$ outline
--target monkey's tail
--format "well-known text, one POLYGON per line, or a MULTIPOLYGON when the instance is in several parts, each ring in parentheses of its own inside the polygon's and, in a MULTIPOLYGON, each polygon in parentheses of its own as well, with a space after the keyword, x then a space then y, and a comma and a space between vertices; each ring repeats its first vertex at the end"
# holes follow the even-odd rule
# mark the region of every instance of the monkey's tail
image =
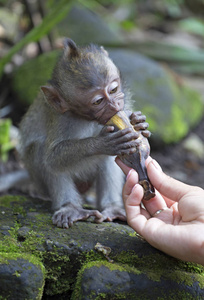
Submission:
POLYGON ((8 189, 16 186, 25 182, 29 181, 29 175, 27 171, 25 170, 20 170, 18 171, 14 171, 10 173, 0 176, 0 192, 2 192, 8 190, 8 189))

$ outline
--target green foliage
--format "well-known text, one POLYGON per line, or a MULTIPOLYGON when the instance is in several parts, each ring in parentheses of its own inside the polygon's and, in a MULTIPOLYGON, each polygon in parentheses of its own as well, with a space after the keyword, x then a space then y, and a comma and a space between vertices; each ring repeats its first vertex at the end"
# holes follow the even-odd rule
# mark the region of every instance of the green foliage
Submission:
MULTIPOLYGON (((118 5, 116 6, 124 5, 124 0, 99 0, 96 2, 98 2, 103 5, 118 5)), ((136 0, 126 0, 125 3, 125 5, 127 5, 132 3, 139 2, 138 0, 134 1, 136 0)), ((87 1, 90 2, 94 2, 92 1, 87 1)))
POLYGON ((12 124, 10 119, 3 119, 1 120, 0 121, 0 159, 4 162, 6 162, 8 158, 8 152, 12 149, 14 148, 14 144, 10 140, 10 132, 11 124, 12 124))
POLYGON ((202 36, 204 36, 204 24, 202 20, 195 18, 187 18, 189 19, 185 19, 179 22, 179 27, 183 30, 187 31, 187 32, 202 36))
POLYGON ((61 52, 58 50, 46 53, 28 61, 18 68, 14 74, 13 81, 13 86, 15 91, 18 95, 20 102, 24 105, 30 105, 34 99, 37 95, 40 89, 40 86, 44 84, 50 79, 52 72, 53 68, 60 53, 61 52), (24 92, 26 89, 26 98, 24 92), (38 74, 38 76, 34 76, 34 74, 38 74), (25 87, 29 87, 28 89, 25 87))
POLYGON ((66 16, 71 7, 72 3, 72 1, 62 0, 54 4, 50 12, 44 19, 41 24, 37 26, 32 30, 21 40, 14 46, 13 46, 7 54, 1 59, 0 64, 0 76, 2 75, 3 69, 6 63, 8 63, 13 55, 19 51, 20 49, 26 45, 31 42, 36 42, 40 40, 43 36, 50 32, 50 30, 66 16))
POLYGON ((174 62, 179 63, 183 63, 196 62, 202 64, 204 63, 204 51, 200 50, 191 49, 185 48, 181 46, 166 44, 162 42, 158 42, 146 41, 148 42, 143 42, 135 44, 134 46, 135 50, 154 59, 162 61, 166 61, 167 63, 174 62))

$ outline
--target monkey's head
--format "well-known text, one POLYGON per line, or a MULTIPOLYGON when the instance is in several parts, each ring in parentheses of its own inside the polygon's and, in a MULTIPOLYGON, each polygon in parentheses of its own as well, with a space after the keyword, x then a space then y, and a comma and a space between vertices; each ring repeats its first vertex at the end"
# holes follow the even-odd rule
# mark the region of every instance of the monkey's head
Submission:
POLYGON ((66 39, 64 45, 64 52, 57 64, 53 72, 50 86, 45 86, 41 87, 48 103, 56 110, 60 113, 65 113, 66 111, 70 111, 90 120, 97 120, 100 124, 105 124, 114 114, 123 109, 124 105, 124 96, 121 84, 120 74, 117 68, 109 57, 107 52, 103 47, 99 47, 92 45, 82 48, 77 47, 75 43, 70 39, 66 39))

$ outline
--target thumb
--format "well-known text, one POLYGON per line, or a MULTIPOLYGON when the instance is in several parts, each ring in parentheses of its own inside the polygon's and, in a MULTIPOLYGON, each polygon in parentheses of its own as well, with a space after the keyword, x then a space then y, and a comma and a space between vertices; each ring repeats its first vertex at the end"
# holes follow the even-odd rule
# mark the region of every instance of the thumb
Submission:
POLYGON ((179 181, 165 174, 161 169, 157 162, 154 159, 150 161, 150 162, 147 166, 147 172, 150 180, 153 185, 163 196, 167 197, 172 200, 177 202, 187 193, 191 190, 191 186, 190 186, 179 181))

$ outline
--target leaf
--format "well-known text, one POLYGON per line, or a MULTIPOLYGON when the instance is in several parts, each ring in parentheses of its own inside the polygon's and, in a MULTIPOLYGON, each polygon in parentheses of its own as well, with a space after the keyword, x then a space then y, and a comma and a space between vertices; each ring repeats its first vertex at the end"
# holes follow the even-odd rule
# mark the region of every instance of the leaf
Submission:
POLYGON ((194 18, 190 18, 183 20, 179 22, 179 26, 181 29, 194 34, 204 36, 204 24, 201 20, 194 18))
POLYGON ((132 44, 132 48, 137 51, 152 58, 160 61, 184 63, 185 62, 189 63, 198 62, 203 64, 204 62, 204 51, 199 50, 189 49, 179 46, 161 43, 162 42, 156 42, 148 41, 146 42, 137 42, 137 44, 132 44))
POLYGON ((12 148, 13 148, 10 142, 10 134, 11 120, 9 119, 4 119, 0 120, 0 159, 5 162, 6 160, 7 162, 8 155, 8 151, 12 148))
POLYGON ((42 23, 37 26, 30 31, 27 35, 14 46, 13 46, 7 54, 1 59, 0 64, 0 78, 2 74, 5 64, 9 62, 13 55, 19 51, 20 49, 26 45, 31 42, 36 42, 40 40, 43 36, 50 32, 50 30, 66 16, 70 9, 73 3, 73 1, 62 0, 57 3, 57 1, 55 5, 48 15, 43 19, 42 23))

